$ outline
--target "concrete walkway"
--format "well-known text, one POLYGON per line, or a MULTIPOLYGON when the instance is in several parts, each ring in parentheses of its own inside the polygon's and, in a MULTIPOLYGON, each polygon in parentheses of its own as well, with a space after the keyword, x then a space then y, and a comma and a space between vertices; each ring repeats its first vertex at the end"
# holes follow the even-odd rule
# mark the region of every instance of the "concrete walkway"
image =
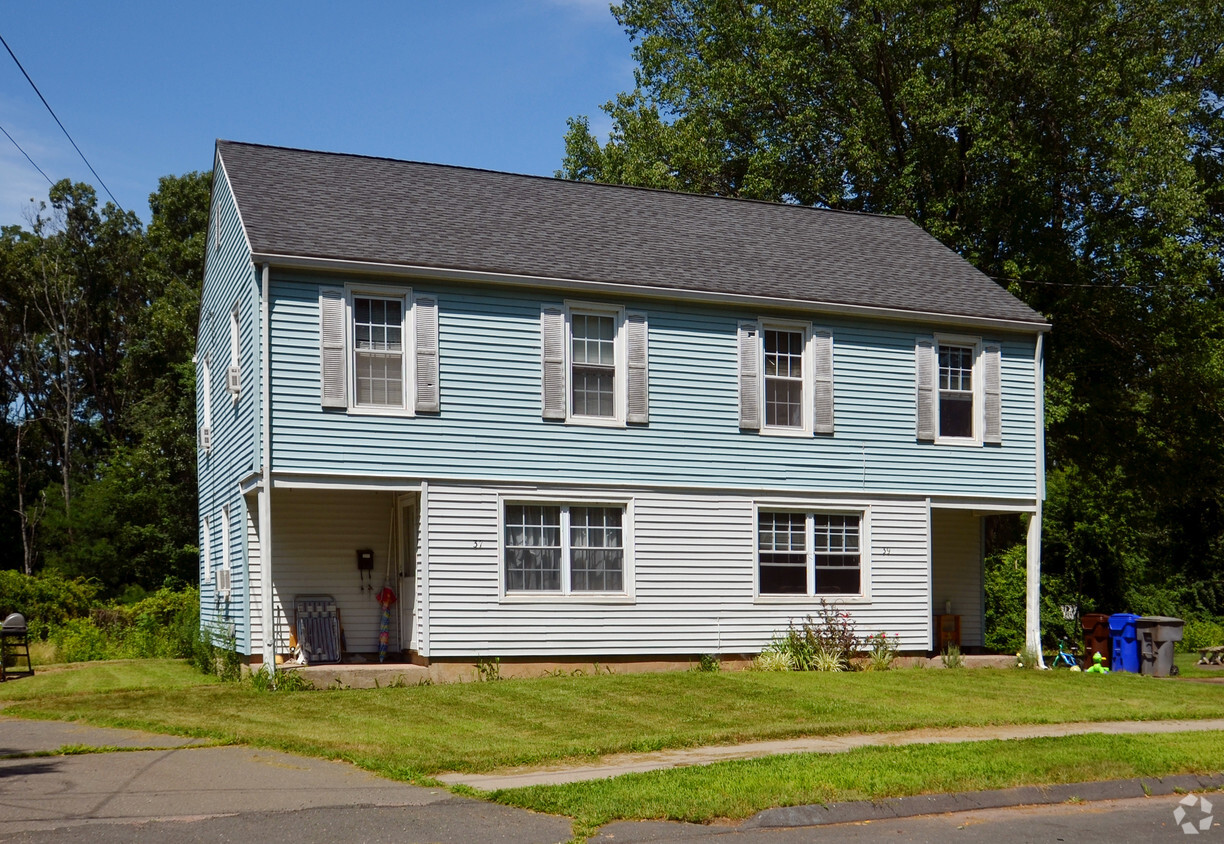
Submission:
POLYGON ((866 746, 895 746, 1051 737, 1091 734, 1121 735, 1224 730, 1224 719, 1195 719, 1191 720, 1081 722, 1074 723, 927 729, 896 732, 791 739, 726 746, 717 746, 609 756, 592 765, 519 768, 484 774, 453 773, 440 775, 437 779, 449 785, 462 784, 484 791, 538 785, 556 785, 611 777, 625 774, 792 753, 839 753, 866 746))
POLYGON ((122 730, 88 727, 67 722, 23 720, 0 715, 0 758, 0 792, 0 839, 106 841, 239 840, 278 841, 337 840, 331 832, 302 835, 302 819, 313 818, 321 830, 340 816, 350 825, 371 824, 355 840, 424 840, 462 844, 473 841, 531 844, 568 841, 571 821, 456 796, 441 788, 420 788, 378 777, 348 764, 241 746, 195 746, 197 740, 122 730), (74 746, 129 750, 71 755, 49 755, 74 746))

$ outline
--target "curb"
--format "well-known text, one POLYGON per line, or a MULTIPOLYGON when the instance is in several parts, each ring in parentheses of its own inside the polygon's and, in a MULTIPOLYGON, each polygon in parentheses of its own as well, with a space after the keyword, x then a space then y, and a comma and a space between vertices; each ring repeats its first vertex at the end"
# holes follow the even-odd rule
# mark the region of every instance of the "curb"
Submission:
POLYGON ((1194 791, 1224 790, 1224 772, 1208 775, 1178 775, 1161 778, 1145 778, 1039 786, 1030 786, 988 791, 925 795, 878 800, 777 808, 762 811, 741 823, 738 829, 800 827, 913 817, 923 815, 953 813, 974 810, 1004 808, 1028 805, 1050 805, 1076 801, 1093 801, 1134 798, 1194 791))

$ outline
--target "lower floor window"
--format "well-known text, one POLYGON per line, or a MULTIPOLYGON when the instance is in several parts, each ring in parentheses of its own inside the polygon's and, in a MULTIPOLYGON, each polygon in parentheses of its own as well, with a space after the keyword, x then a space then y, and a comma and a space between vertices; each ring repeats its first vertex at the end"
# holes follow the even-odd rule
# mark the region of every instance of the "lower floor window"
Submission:
POLYGON ((758 586, 760 595, 861 595, 861 516, 857 514, 835 514, 769 511, 758 512, 758 586))
POLYGON ((624 592, 624 551, 623 530, 624 508, 616 506, 585 506, 508 504, 505 508, 505 532, 504 541, 505 587, 507 592, 553 592, 557 593, 624 592))

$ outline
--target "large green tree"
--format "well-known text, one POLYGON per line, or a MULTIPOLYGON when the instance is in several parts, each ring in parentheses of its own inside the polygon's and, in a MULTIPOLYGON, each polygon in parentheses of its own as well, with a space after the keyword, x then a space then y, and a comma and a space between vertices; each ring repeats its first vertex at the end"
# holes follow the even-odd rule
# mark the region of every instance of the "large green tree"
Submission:
POLYGON ((31 570, 48 564, 68 574, 93 577, 112 590, 130 584, 155 588, 169 575, 190 580, 195 570, 194 374, 191 364, 202 272, 211 175, 193 173, 163 178, 150 200, 152 219, 147 232, 136 217, 108 203, 100 209, 91 187, 64 181, 55 184, 27 228, 6 227, 0 235, 0 303, 3 307, 0 347, 5 415, 0 423, 0 442, 6 450, 3 566, 31 570))
POLYGON ((971 2, 964 0, 776 0, 627 0, 612 11, 633 39, 637 87, 604 106, 613 128, 602 142, 583 117, 571 118, 561 176, 908 216, 1054 321, 1047 357, 1050 488, 1046 541, 1047 567, 1074 599, 1089 607, 1224 612, 1224 318, 1219 297, 1224 219, 1224 19, 1215 3, 1156 0, 971 2))

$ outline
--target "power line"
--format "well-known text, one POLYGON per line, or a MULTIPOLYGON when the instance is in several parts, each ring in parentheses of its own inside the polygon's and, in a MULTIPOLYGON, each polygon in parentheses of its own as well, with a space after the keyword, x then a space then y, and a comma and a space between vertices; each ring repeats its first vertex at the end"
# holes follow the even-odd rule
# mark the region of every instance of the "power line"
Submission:
POLYGON ((46 179, 49 184, 54 184, 52 180, 47 175, 9 133, 0 124, 0 130, 25 157, 34 168, 46 179))
POLYGON ((126 213, 122 206, 98 174, 41 93, 32 79, 1 34, 0 41, 8 52, 46 108, 80 156, 96 179, 122 213, 126 213))

